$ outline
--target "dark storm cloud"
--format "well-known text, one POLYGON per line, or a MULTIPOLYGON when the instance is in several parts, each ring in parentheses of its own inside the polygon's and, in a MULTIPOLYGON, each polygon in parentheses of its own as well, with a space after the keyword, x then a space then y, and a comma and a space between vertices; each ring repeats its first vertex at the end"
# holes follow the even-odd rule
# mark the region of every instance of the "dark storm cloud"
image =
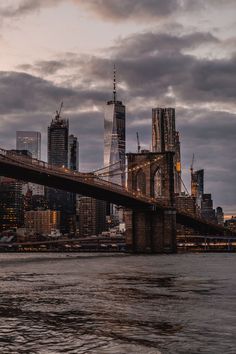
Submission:
POLYGON ((19 65, 18 68, 23 71, 35 71, 39 74, 44 75, 50 75, 54 74, 61 69, 62 69, 66 66, 60 61, 52 60, 48 60, 46 61, 38 61, 33 65, 27 64, 19 65))
POLYGON ((143 97, 157 96, 162 99, 171 87, 177 99, 187 102, 234 102, 236 94, 236 87, 234 83, 236 74, 236 57, 234 56, 228 58, 216 59, 201 58, 185 53, 185 50, 189 50, 204 45, 214 45, 221 44, 220 40, 208 33, 197 33, 199 32, 186 35, 161 34, 155 33, 135 34, 119 42, 115 47, 111 48, 112 52, 112 58, 105 58, 93 56, 87 57, 86 60, 77 60, 77 66, 82 68, 83 73, 87 80, 91 79, 99 81, 110 80, 112 62, 117 64, 119 78, 126 86, 130 95, 134 96, 143 97))
POLYGON ((225 1, 219 0, 170 0, 124 0, 120 1, 114 0, 73 0, 74 2, 84 6, 86 8, 105 20, 112 21, 139 20, 155 20, 164 18, 165 19, 169 16, 188 11, 190 12, 197 11, 206 11, 210 8, 214 8, 223 6, 224 8, 235 4, 235 0, 229 0, 225 1))
POLYGON ((91 105, 91 102, 95 104, 106 98, 106 92, 102 91, 96 91, 92 89, 80 87, 76 88, 69 88, 56 85, 52 82, 28 74, 15 72, 0 72, 0 93, 1 97, 0 106, 0 114, 10 113, 33 112, 46 112, 55 110, 55 105, 59 104, 63 99, 68 103, 68 107, 71 107, 75 109, 84 105, 91 105))
POLYGON ((218 43, 220 42, 218 38, 214 36, 210 33, 198 32, 188 34, 178 35, 174 35, 170 33, 165 33, 145 32, 147 33, 136 34, 130 35, 130 36, 116 42, 116 46, 112 48, 114 53, 117 53, 118 56, 124 55, 127 59, 130 55, 131 58, 143 56, 154 56, 160 52, 165 54, 169 53, 180 52, 186 49, 193 49, 202 45, 218 43))
MULTIPOLYGON (((222 7, 224 8, 230 6, 235 5, 235 0, 229 0, 225 1, 219 0, 197 0, 124 0, 120 1, 116 0, 68 0, 72 3, 83 6, 84 8, 105 20, 110 21, 142 20, 150 20, 165 19, 172 15, 187 11, 191 12, 196 11, 206 11, 210 8, 222 7)), ((21 0, 13 5, 8 5, 0 6, 0 16, 8 17, 21 16, 44 7, 55 6, 61 3, 66 3, 66 0, 21 0)))
MULTIPOLYGON (((106 18, 109 20, 123 20, 136 17, 161 17, 169 15, 181 7, 180 1, 176 0, 128 0, 116 1, 118 0, 88 0, 84 1, 80 0, 69 0, 73 3, 84 6, 86 9, 90 10, 102 18, 106 18)), ((14 6, 11 5, 0 7, 0 15, 7 17, 20 16, 44 7, 56 5, 61 2, 67 2, 64 0, 22 0, 14 6)))
POLYGON ((56 5, 64 0, 22 0, 18 1, 18 2, 14 0, 15 2, 14 6, 10 4, 6 5, 1 5, 0 8, 0 16, 5 17, 15 17, 24 15, 32 12, 33 11, 40 9, 42 7, 46 7, 56 5))
POLYGON ((47 108, 52 109, 53 107, 51 103, 59 101, 64 97, 71 100, 75 94, 73 90, 68 88, 58 87, 50 82, 34 76, 23 73, 9 72, 0 72, 0 94, 2 98, 0 102, 0 113, 18 112, 25 111, 41 111, 47 108))
POLYGON ((89 0, 85 2, 78 0, 74 1, 83 5, 97 14, 103 18, 105 18, 108 20, 117 20, 122 21, 131 18, 155 18, 168 16, 177 10, 181 7, 180 1, 176 0, 168 0, 170 1, 162 0, 124 0, 120 1, 114 0, 89 0))

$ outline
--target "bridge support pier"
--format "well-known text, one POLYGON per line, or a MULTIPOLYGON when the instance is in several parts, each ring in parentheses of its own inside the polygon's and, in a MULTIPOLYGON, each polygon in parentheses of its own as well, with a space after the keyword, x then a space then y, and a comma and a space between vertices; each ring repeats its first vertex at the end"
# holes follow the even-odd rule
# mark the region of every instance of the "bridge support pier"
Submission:
POLYGON ((126 243, 128 248, 131 252, 138 253, 176 253, 176 213, 174 209, 165 209, 165 210, 156 212, 152 211, 125 211, 126 233, 126 243))

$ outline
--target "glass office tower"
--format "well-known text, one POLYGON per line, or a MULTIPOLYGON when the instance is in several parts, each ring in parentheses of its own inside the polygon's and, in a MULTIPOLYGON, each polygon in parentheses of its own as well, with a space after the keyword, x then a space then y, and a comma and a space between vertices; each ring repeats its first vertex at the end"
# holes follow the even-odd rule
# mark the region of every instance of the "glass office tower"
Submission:
MULTIPOLYGON (((40 132, 30 131, 17 131, 16 134, 16 149, 19 150, 25 150, 29 151, 32 155, 33 158, 40 160, 41 158, 41 134, 40 132)), ((33 195, 44 195, 44 186, 38 184, 32 183, 25 183, 23 187, 23 194, 26 194, 28 190, 31 190, 33 195)))
POLYGON ((126 139, 126 120, 125 107, 121 101, 117 101, 116 96, 116 73, 114 69, 114 79, 113 100, 107 102, 105 110, 104 133, 104 167, 107 167, 107 171, 109 174, 108 180, 114 183, 125 186, 125 161, 126 139))
POLYGON ((16 134, 16 149, 19 150, 28 150, 32 155, 32 157, 40 160, 41 158, 41 134, 40 132, 30 131, 17 131, 16 134))

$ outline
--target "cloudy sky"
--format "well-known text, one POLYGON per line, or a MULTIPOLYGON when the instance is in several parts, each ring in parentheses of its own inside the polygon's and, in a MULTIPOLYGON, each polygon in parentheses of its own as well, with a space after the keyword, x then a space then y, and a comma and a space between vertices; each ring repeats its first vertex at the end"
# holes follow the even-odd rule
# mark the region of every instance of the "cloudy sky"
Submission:
POLYGON ((102 166, 103 154, 103 123, 105 102, 112 98, 112 78, 113 62, 118 68, 118 96, 127 107, 127 151, 136 151, 136 131, 139 131, 142 148, 149 148, 151 140, 151 107, 170 106, 176 108, 177 126, 181 136, 183 175, 185 182, 189 186, 189 170, 193 152, 196 157, 195 168, 204 168, 206 183, 205 193, 213 193, 214 206, 222 205, 228 214, 236 214, 236 36, 236 4, 235 0, 49 0, 1 0, 0 5, 0 146, 6 148, 15 148, 15 130, 40 130, 43 137, 43 157, 46 158, 46 137, 47 127, 61 101, 64 101, 64 116, 70 119, 70 131, 78 136, 80 141, 80 165, 82 170, 90 170, 102 166))

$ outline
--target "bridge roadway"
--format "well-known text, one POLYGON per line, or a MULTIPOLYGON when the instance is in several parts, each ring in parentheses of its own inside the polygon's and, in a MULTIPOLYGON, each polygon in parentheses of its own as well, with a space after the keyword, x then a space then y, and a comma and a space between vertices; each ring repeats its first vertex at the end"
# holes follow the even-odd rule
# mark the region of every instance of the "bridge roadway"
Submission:
MULTIPOLYGON (((172 206, 167 201, 160 198, 159 200, 142 195, 136 191, 130 191, 118 185, 101 179, 93 173, 81 173, 50 165, 45 162, 25 156, 18 155, 13 152, 2 149, 0 149, 0 176, 3 176, 44 185, 50 187, 59 189, 110 202, 114 204, 135 210, 139 209, 149 211, 162 211, 170 208, 174 210, 176 209, 172 206)), ((177 223, 197 229, 204 233, 215 234, 221 234, 225 232, 229 233, 226 229, 218 225, 210 223, 204 220, 178 210, 176 210, 176 219, 177 223)))

